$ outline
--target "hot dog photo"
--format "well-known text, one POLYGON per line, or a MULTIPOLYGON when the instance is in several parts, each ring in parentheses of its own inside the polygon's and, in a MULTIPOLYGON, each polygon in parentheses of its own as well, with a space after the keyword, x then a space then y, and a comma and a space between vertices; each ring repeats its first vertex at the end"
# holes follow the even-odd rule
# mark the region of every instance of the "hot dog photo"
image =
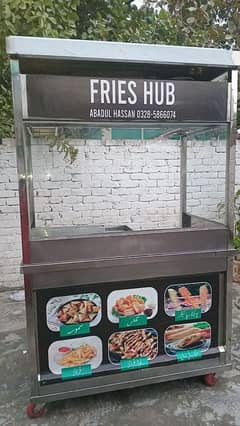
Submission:
POLYGON ((201 312, 204 313, 208 312, 212 305, 212 289, 211 285, 207 282, 196 282, 198 283, 175 284, 168 287, 165 292, 164 303, 164 309, 166 314, 171 317, 175 316, 175 312, 180 310, 184 310, 201 308, 201 312))
POLYGON ((198 348, 203 352, 207 351, 209 349, 211 342, 211 325, 207 322, 195 322, 197 323, 180 324, 172 325, 168 327, 165 331, 164 336, 164 348, 167 355, 171 356, 175 356, 178 351, 180 351, 198 348))

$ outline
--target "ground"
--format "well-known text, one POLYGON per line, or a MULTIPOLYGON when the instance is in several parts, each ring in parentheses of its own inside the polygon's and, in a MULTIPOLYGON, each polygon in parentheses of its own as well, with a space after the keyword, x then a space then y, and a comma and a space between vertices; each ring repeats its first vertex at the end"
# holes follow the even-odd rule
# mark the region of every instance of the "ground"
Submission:
POLYGON ((0 293, 0 309, 1 313, 0 332, 1 345, 0 366, 0 426, 35 426, 39 425, 46 426, 62 425, 81 426, 154 426, 158 425, 169 426, 240 426, 240 311, 238 305, 240 298, 240 284, 234 284, 233 314, 233 369, 219 376, 218 384, 213 388, 205 387, 199 378, 188 379, 128 390, 109 393, 95 396, 63 401, 50 404, 44 418, 34 420, 28 419, 26 415, 26 405, 29 395, 28 367, 24 315, 24 303, 20 301, 16 302, 10 299, 10 293, 0 293))

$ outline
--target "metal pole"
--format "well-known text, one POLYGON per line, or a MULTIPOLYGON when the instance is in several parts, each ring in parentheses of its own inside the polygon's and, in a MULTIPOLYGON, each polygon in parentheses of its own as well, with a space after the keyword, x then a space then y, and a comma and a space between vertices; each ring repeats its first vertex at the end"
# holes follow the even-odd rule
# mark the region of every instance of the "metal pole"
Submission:
POLYGON ((25 150, 24 143, 24 138, 22 122, 22 112, 21 89, 21 82, 20 77, 19 64, 18 60, 11 60, 12 87, 15 128, 17 159, 18 178, 19 190, 19 199, 20 209, 21 225, 22 241, 23 263, 30 264, 29 237, 29 223, 28 208, 27 185, 27 171, 25 150))
POLYGON ((26 128, 23 129, 24 133, 24 143, 26 150, 26 167, 27 177, 26 181, 27 185, 28 200, 28 204, 29 222, 30 230, 36 226, 35 219, 34 195, 33 180, 32 156, 31 147, 32 136, 31 136, 30 132, 28 132, 26 128))
MULTIPOLYGON (((21 84, 19 65, 18 60, 11 60, 12 89, 14 113, 17 159, 19 194, 20 215, 21 225, 22 247, 23 264, 30 264, 31 261, 29 237, 29 220, 28 197, 27 170, 26 151, 24 131, 22 120, 22 107, 21 84)), ((32 276, 24 274, 25 301, 26 309, 28 347, 29 362, 29 371, 31 379, 31 387, 33 396, 37 391, 37 371, 36 346, 35 323, 36 325, 35 314, 32 302, 32 276)))
MULTIPOLYGON (((234 204, 235 182, 235 166, 236 144, 236 134, 237 112, 238 79, 238 71, 231 71, 231 84, 229 84, 228 99, 229 97, 229 115, 228 120, 230 121, 228 135, 226 150, 226 191, 225 195, 226 211, 225 223, 230 232, 230 238, 233 238, 234 228, 234 204)), ((226 317, 225 321, 226 331, 226 362, 230 362, 231 358, 231 347, 232 325, 232 273, 233 267, 232 258, 227 258, 227 268, 226 287, 225 291, 226 297, 226 317)))
POLYGON ((228 226, 233 235, 234 229, 234 210, 233 206, 234 202, 235 182, 235 167, 236 145, 237 104, 238 88, 238 71, 232 71, 232 82, 228 86, 228 97, 229 101, 228 103, 229 107, 228 114, 228 119, 230 122, 228 133, 228 137, 226 149, 226 184, 225 193, 226 213, 225 222, 227 226, 228 226))
POLYGON ((180 141, 180 224, 182 228, 184 225, 184 214, 186 213, 187 207, 187 154, 187 139, 186 135, 182 135, 180 141))

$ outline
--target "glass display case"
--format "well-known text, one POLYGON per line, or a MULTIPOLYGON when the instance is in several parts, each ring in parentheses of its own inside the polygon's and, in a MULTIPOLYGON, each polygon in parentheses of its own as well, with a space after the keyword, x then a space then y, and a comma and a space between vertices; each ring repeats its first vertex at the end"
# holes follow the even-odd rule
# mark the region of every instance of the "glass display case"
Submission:
POLYGON ((232 245, 236 115, 237 87, 236 54, 225 50, 114 43, 28 38, 10 37, 6 43, 11 63, 17 147, 23 254, 22 270, 25 284, 28 338, 31 358, 31 403, 49 401, 193 376, 203 375, 207 384, 214 383, 215 373, 231 367, 231 260, 234 253, 232 245))
POLYGON ((185 213, 224 223, 224 217, 219 215, 218 207, 221 203, 225 205, 226 153, 227 125, 209 127, 186 127, 181 129, 167 128, 112 128, 70 127, 64 128, 56 127, 45 129, 45 133, 42 137, 40 128, 27 127, 32 155, 32 184, 29 195, 31 201, 30 216, 31 239, 44 238, 59 232, 58 238, 89 233, 130 231, 176 228, 182 228, 181 184, 186 188, 185 213), (60 153, 53 144, 58 137, 61 144, 66 144, 77 150, 77 154, 72 163, 60 146, 60 153), (185 181, 181 181, 183 164, 181 164, 183 148, 185 152, 185 166, 186 170, 185 181))

